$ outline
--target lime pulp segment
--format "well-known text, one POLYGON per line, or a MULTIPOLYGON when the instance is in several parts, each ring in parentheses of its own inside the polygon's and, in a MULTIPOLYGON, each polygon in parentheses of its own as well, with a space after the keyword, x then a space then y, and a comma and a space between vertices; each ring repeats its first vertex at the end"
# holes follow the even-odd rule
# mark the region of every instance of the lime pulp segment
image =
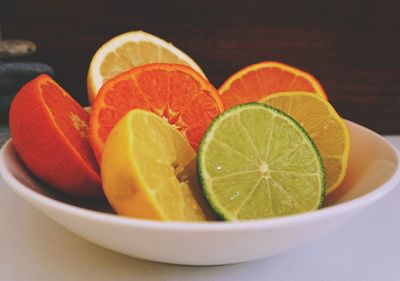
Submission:
POLYGON ((200 145, 198 159, 198 173, 205 194, 211 206, 221 217, 227 220, 243 220, 264 218, 287 215, 313 210, 321 207, 325 193, 325 176, 324 169, 318 149, 304 130, 294 119, 282 112, 272 107, 258 103, 249 103, 236 106, 226 111, 214 120, 206 132, 200 145))

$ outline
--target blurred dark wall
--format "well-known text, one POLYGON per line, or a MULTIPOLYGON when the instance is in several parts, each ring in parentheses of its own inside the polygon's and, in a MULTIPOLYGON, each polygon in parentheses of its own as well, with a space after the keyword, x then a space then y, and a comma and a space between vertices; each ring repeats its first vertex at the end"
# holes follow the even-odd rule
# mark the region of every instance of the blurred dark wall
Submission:
POLYGON ((265 60, 281 61, 308 71, 319 79, 333 104, 342 116, 385 134, 400 134, 400 1, 293 1, 214 1, 210 0, 196 1, 181 0, 165 1, 100 1, 2 0, 0 20, 3 38, 22 38, 34 41, 38 47, 37 59, 53 66, 56 72, 56 80, 82 104, 87 104, 86 91, 86 74, 91 57, 100 45, 115 35, 128 31, 140 29, 154 34, 174 43, 197 61, 217 89, 224 80, 234 72, 249 64, 265 60))

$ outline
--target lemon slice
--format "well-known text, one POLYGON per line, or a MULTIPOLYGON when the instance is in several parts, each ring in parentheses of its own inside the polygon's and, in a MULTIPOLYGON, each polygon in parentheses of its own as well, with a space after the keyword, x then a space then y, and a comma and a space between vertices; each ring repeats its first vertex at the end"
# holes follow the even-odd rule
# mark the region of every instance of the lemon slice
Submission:
POLYGON ((212 212, 207 209, 207 204, 201 193, 201 189, 198 183, 196 172, 196 153, 182 134, 165 120, 153 113, 136 109, 126 114, 115 126, 111 132, 105 144, 101 168, 103 188, 105 195, 116 212, 122 215, 140 218, 159 220, 180 221, 203 221, 212 216, 212 212))
POLYGON ((307 92, 287 92, 274 94, 261 101, 280 110, 288 114, 301 124, 316 144, 321 154, 326 173, 327 189, 328 194, 335 190, 343 181, 346 173, 349 156, 350 146, 350 138, 347 126, 342 119, 337 113, 330 103, 314 94, 307 92))
POLYGON ((91 61, 88 73, 87 80, 88 97, 91 104, 93 103, 94 99, 104 82, 129 69, 141 65, 151 63, 175 63, 187 65, 191 67, 205 77, 205 75, 199 66, 186 54, 171 44, 151 34, 141 31, 132 31, 120 35, 113 38, 100 47, 95 54, 91 61))
POLYGON ((266 218, 294 214, 317 209, 322 205, 325 193, 325 181, 324 170, 318 150, 313 142, 301 126, 293 118, 278 110, 260 103, 249 103, 233 107, 217 117, 206 132, 200 145, 198 157, 198 172, 204 192, 211 206, 224 220, 242 220, 266 218))

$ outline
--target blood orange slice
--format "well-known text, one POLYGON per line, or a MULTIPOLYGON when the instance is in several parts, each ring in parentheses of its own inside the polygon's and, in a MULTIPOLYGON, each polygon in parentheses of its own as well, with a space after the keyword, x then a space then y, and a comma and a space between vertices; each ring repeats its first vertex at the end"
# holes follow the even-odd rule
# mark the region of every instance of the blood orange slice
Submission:
POLYGON ((99 163, 100 163, 104 144, 113 126, 131 109, 144 109, 158 114, 166 119, 185 135, 192 147, 196 150, 207 127, 212 120, 223 111, 223 106, 217 91, 205 78, 188 66, 177 64, 167 64, 157 63, 140 66, 125 72, 106 82, 100 90, 93 104, 90 123, 90 133, 92 145, 99 163))
POLYGON ((305 91, 317 94, 327 100, 325 92, 320 84, 311 74, 291 66, 281 63, 268 61, 251 65, 244 68, 234 74, 225 81, 219 89, 222 101, 226 109, 239 104, 258 101, 274 93, 280 92, 301 91, 305 91))
POLYGON ((15 97, 11 105, 9 122, 12 139, 18 153, 23 161, 33 174, 54 187, 64 192, 77 196, 98 196, 103 195, 98 167, 89 139, 89 114, 59 86, 56 82, 46 75, 40 75, 22 87, 15 97))

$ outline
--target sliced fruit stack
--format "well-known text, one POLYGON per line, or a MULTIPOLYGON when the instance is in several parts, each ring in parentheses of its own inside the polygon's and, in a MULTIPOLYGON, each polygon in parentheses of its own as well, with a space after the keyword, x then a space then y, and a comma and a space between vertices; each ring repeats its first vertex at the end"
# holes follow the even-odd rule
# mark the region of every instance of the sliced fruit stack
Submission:
POLYGON ((175 219, 191 218, 195 220, 205 218, 192 192, 200 193, 195 176, 195 168, 190 169, 199 143, 210 122, 223 111, 223 107, 216 89, 200 75, 189 67, 177 64, 148 64, 125 72, 110 80, 102 87, 92 107, 90 130, 92 144, 98 160, 101 165, 104 191, 111 204, 118 213, 125 215, 135 215, 146 218, 175 219), (117 148, 131 146, 131 154, 117 148), (123 161, 116 170, 114 166, 117 158, 123 161), (104 144, 110 142, 108 149, 104 152, 104 144), (154 113, 146 115, 139 109, 154 113), (124 122, 130 124, 124 126, 124 122), (148 197, 152 200, 143 199, 148 197), (120 153, 115 154, 118 149, 120 153), (121 123, 117 123, 122 118, 121 123))
POLYGON ((171 63, 187 65, 191 67, 205 78, 205 75, 199 66, 190 57, 180 50, 164 40, 153 35, 142 31, 134 31, 125 33, 115 37, 107 42, 97 51, 92 60, 89 68, 87 85, 88 89, 88 97, 91 104, 92 104, 102 85, 108 80, 125 71, 138 66, 151 63, 171 63))
POLYGON ((103 45, 93 57, 88 74, 88 93, 92 106, 90 115, 50 78, 42 76, 28 83, 17 95, 11 108, 10 127, 15 146, 22 159, 33 174, 58 189, 79 196, 94 196, 104 194, 116 212, 121 215, 147 219, 184 221, 227 220, 248 220, 296 214, 320 208, 327 193, 334 191, 344 179, 349 155, 349 134, 346 125, 333 108, 319 82, 310 74, 290 66, 276 62, 264 62, 247 67, 231 76, 217 91, 207 80, 198 65, 180 50, 161 39, 146 33, 138 31, 120 35, 103 45))

